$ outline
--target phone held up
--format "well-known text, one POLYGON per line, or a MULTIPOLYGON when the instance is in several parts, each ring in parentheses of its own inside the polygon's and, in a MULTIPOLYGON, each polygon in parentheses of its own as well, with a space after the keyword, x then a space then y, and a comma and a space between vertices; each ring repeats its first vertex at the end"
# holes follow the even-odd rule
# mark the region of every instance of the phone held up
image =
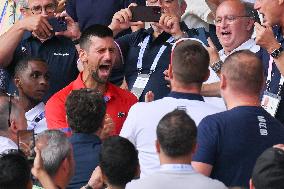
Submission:
POLYGON ((17 137, 18 149, 23 152, 28 160, 29 161, 33 162, 33 161, 35 157, 35 153, 34 149, 35 147, 35 143, 34 130, 19 130, 17 134, 17 137))
POLYGON ((49 18, 48 21, 49 23, 52 27, 54 32, 59 32, 68 30, 67 29, 67 23, 65 19, 65 17, 61 17, 55 18, 57 17, 51 17, 53 18, 49 18))
POLYGON ((130 7, 129 7, 131 11, 132 15, 132 20, 130 21, 137 22, 135 21, 150 22, 159 22, 161 15, 161 7, 157 6, 132 6, 130 7))

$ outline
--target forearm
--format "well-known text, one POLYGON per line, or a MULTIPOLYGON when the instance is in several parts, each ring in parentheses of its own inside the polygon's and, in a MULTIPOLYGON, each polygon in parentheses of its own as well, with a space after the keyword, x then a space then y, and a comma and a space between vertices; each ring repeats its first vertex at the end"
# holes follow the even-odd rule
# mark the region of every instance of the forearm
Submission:
POLYGON ((204 84, 202 85, 201 94, 202 96, 211 97, 221 97, 220 93, 219 82, 214 82, 216 83, 204 84))
POLYGON ((58 189, 56 185, 54 183, 51 178, 47 173, 46 171, 42 170, 38 171, 38 173, 37 178, 41 184, 43 188, 48 189, 58 189))
POLYGON ((7 67, 10 63, 12 61, 14 52, 21 40, 23 36, 25 30, 21 27, 20 21, 19 21, 5 33, 4 34, 0 36, 0 67, 7 67))

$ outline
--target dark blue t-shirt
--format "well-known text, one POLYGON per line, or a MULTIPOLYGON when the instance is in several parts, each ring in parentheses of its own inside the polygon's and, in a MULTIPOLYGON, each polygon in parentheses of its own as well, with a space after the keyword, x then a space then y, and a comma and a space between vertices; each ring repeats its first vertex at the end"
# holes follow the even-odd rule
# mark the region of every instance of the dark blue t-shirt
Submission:
POLYGON ((230 110, 205 117, 200 123, 198 127, 197 150, 193 157, 193 161, 206 163, 212 165, 213 167, 210 177, 217 179, 224 183, 227 186, 243 186, 248 187, 253 167, 258 156, 266 149, 274 145, 275 144, 284 143, 284 126, 279 121, 274 118, 261 107, 245 106, 241 106, 230 110))
MULTIPOLYGON (((279 85, 280 80, 281 76, 280 72, 275 63, 273 63, 272 66, 272 78, 269 86, 270 88, 268 91, 272 93, 276 94, 278 93, 279 85)), ((270 56, 266 50, 266 49, 261 48, 259 52, 257 53, 258 55, 261 59, 264 66, 265 74, 265 79, 267 76, 268 72, 269 62, 270 56)), ((283 86, 280 95, 282 100, 281 100, 275 117, 283 124, 284 124, 284 88, 283 86)), ((276 26, 276 27, 273 28, 274 33, 278 42, 281 44, 282 48, 284 48, 284 39, 282 33, 281 28, 276 26)), ((267 88, 266 86, 265 89, 267 88)))
POLYGON ((99 154, 101 150, 101 141, 98 136, 90 134, 77 133, 73 133, 73 134, 70 139, 71 144, 72 144, 75 163, 75 171, 74 175, 67 188, 68 189, 78 189, 87 184, 89 179, 90 179, 92 173, 99 164, 99 154))
MULTIPOLYGON (((116 41, 119 45, 122 52, 123 57, 124 61, 124 71, 125 76, 129 89, 132 89, 134 83, 138 75, 137 63, 140 49, 143 41, 146 37, 150 35, 150 40, 146 47, 142 61, 142 74, 149 74, 151 66, 153 62, 161 47, 164 45, 167 47, 161 56, 158 62, 155 70, 152 74, 139 100, 140 101, 144 101, 144 99, 146 92, 151 91, 155 94, 155 100, 160 99, 166 96, 170 91, 169 87, 167 87, 167 82, 165 81, 163 72, 168 68, 170 61, 171 48, 172 44, 165 42, 172 36, 168 33, 164 32, 155 39, 153 39, 153 28, 146 29, 148 30, 142 29, 137 31, 131 34, 126 35, 117 39, 116 41)), ((205 31, 203 28, 195 29, 189 29, 182 21, 181 25, 181 29, 187 33, 189 37, 199 39, 206 44, 207 40, 205 31)))

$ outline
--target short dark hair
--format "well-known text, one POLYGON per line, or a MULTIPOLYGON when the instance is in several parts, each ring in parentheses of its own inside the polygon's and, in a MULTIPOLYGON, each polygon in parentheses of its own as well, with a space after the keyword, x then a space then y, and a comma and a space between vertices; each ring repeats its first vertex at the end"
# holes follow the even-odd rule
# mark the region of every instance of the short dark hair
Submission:
POLYGON ((39 57, 31 56, 23 56, 25 57, 21 57, 16 63, 14 71, 14 77, 19 75, 28 68, 28 63, 32 61, 36 61, 41 62, 47 66, 47 64, 45 60, 39 57))
POLYGON ((26 189, 28 184, 31 179, 31 171, 29 162, 27 160, 23 154, 19 152, 14 151, 6 154, 1 154, 0 157, 0 188, 3 189, 26 189))
POLYGON ((9 119, 9 109, 11 110, 10 115, 10 119, 14 118, 15 119, 18 117, 19 113, 19 107, 18 103, 16 106, 17 100, 12 96, 9 97, 7 94, 3 93, 1 93, 0 96, 0 131, 7 131, 9 127, 8 121, 9 119), (9 98, 11 98, 11 102, 8 101, 10 101, 9 98), (12 107, 9 107, 10 106, 12 107))
POLYGON ((230 82, 229 83, 229 84, 233 89, 237 91, 241 91, 243 93, 255 95, 260 95, 261 92, 263 88, 264 78, 264 73, 263 66, 261 61, 256 55, 256 54, 248 50, 241 50, 233 53, 227 57, 221 69, 221 73, 225 75, 230 82))
POLYGON ((110 184, 116 186, 124 186, 133 179, 136 175, 138 167, 139 167, 138 154, 134 146, 131 142, 124 138, 119 136, 112 136, 107 139, 103 142, 101 152, 99 157, 100 161, 100 166, 103 172, 106 176, 110 184))
POLYGON ((187 155, 192 152, 196 143, 197 132, 197 128, 195 123, 184 110, 179 110, 177 109, 167 114, 161 119, 159 123, 156 131, 157 137, 158 142, 159 142, 162 149, 165 154, 170 157, 177 157, 187 155))
POLYGON ((173 74, 178 81, 185 85, 192 83, 200 83, 204 82, 208 73, 209 61, 209 56, 208 52, 203 45, 199 42, 192 40, 187 40, 181 42, 174 48, 172 56, 172 62, 173 74))
POLYGON ((113 34, 112 30, 108 27, 103 25, 98 24, 94 24, 83 31, 80 38, 79 43, 80 41, 80 47, 85 50, 88 50, 90 45, 90 41, 91 37, 95 37, 104 38, 109 37, 113 38, 113 34))
POLYGON ((95 133, 98 129, 102 127, 105 114, 106 114, 106 104, 102 95, 100 92, 92 89, 84 88, 85 89, 76 90, 72 91, 67 98, 66 104, 66 108, 67 120, 69 125, 73 132, 80 133, 95 133))

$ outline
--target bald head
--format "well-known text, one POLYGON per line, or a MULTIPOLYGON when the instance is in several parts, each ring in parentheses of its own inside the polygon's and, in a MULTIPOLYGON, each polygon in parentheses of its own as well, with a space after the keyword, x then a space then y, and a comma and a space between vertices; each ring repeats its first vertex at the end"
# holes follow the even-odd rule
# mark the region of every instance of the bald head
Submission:
POLYGON ((251 95, 255 95, 259 96, 262 90, 264 82, 264 76, 263 67, 261 62, 259 58, 253 53, 248 50, 241 50, 243 51, 238 51, 231 54, 225 61, 223 65, 221 70, 221 74, 224 75, 227 80, 227 84, 229 88, 238 93, 243 94, 251 95))

